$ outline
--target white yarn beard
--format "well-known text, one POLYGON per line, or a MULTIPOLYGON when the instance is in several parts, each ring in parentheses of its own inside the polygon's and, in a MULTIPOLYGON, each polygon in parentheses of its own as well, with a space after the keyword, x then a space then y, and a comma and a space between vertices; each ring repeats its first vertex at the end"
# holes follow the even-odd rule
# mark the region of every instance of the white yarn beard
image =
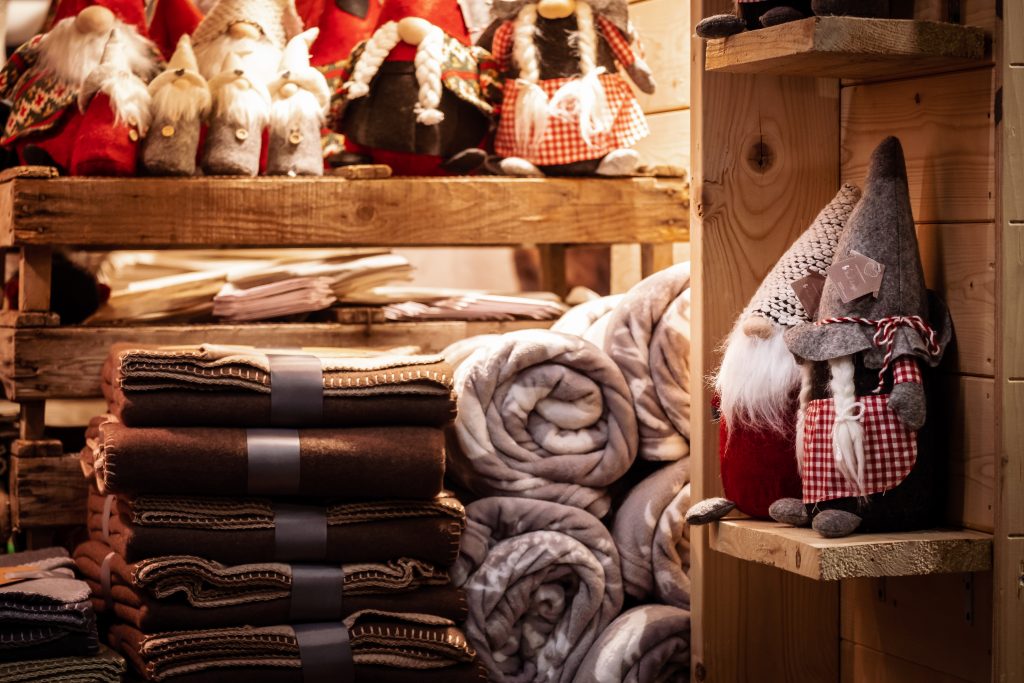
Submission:
POLYGON ((854 377, 855 369, 851 355, 829 360, 831 375, 830 387, 835 407, 836 417, 832 433, 832 438, 836 468, 846 481, 853 485, 860 495, 864 495, 865 467, 866 461, 864 449, 863 405, 856 400, 854 377))
POLYGON ((200 72, 206 79, 211 80, 222 71, 225 61, 229 55, 236 54, 242 62, 242 67, 250 78, 257 78, 267 84, 278 73, 283 53, 264 36, 256 40, 248 38, 236 39, 226 33, 215 39, 193 47, 200 72))
POLYGON ((249 130, 255 128, 261 129, 266 126, 269 116, 269 106, 265 93, 261 93, 257 87, 250 87, 242 90, 236 85, 237 81, 231 81, 216 84, 214 90, 214 116, 226 120, 228 124, 249 130))
POLYGON ((211 106, 212 98, 208 88, 189 82, 189 88, 183 89, 176 87, 173 80, 169 80, 152 92, 152 105, 151 109, 154 119, 165 119, 175 123, 182 121, 190 121, 205 117, 211 106))
POLYGON ((115 115, 115 124, 121 125, 133 120, 136 122, 140 134, 145 136, 151 121, 151 97, 147 87, 143 81, 131 73, 116 67, 103 66, 98 69, 93 76, 99 78, 100 86, 99 91, 108 95, 115 115))
POLYGON ((715 387, 720 397, 720 408, 728 425, 745 425, 761 431, 787 432, 791 426, 792 396, 800 382, 800 369, 784 341, 785 328, 773 323, 771 336, 767 339, 749 336, 742 329, 742 316, 734 326, 726 343, 721 365, 714 379, 715 387))
POLYGON ((271 131, 284 134, 310 120, 315 120, 322 125, 325 119, 324 111, 317 98, 314 94, 307 90, 300 89, 290 97, 273 100, 271 107, 269 123, 271 131))
MULTIPOLYGON (((59 22, 45 35, 40 44, 39 64, 45 69, 52 70, 59 80, 75 86, 81 84, 99 66, 105 46, 109 38, 109 33, 93 34, 82 34, 75 26, 75 17, 69 17, 59 22)), ((135 27, 116 20, 115 28, 121 38, 127 63, 132 72, 145 80, 149 79, 157 69, 154 48, 151 42, 139 34, 135 27)))
POLYGON ((804 430, 807 406, 809 405, 812 390, 813 374, 813 366, 808 360, 799 366, 800 374, 800 382, 799 405, 796 424, 795 452, 798 472, 803 477, 803 459, 805 451, 804 436, 804 430))

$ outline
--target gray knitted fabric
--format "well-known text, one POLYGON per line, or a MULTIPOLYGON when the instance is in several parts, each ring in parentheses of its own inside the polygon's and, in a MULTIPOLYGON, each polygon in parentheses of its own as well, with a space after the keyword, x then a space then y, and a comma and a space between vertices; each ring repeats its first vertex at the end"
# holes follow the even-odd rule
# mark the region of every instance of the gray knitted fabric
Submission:
POLYGON ((155 121, 143 143, 142 159, 143 165, 148 173, 155 176, 193 176, 196 171, 196 158, 200 134, 200 119, 184 120, 173 122, 167 118, 160 118, 155 121))
POLYGON ((272 129, 269 136, 268 147, 267 175, 323 176, 323 160, 320 134, 321 130, 319 122, 314 119, 308 119, 295 129, 281 131, 272 129))
POLYGON ((810 226, 782 256, 762 283, 742 315, 744 319, 753 314, 759 314, 781 325, 788 327, 811 320, 804 308, 790 284, 813 273, 825 276, 835 257, 837 245, 848 219, 860 197, 860 190, 853 185, 844 184, 836 195, 818 215, 810 226))
POLYGON ((208 175, 243 176, 255 176, 259 173, 260 158, 262 146, 262 127, 252 126, 246 129, 222 119, 213 119, 208 129, 202 160, 202 169, 208 175))

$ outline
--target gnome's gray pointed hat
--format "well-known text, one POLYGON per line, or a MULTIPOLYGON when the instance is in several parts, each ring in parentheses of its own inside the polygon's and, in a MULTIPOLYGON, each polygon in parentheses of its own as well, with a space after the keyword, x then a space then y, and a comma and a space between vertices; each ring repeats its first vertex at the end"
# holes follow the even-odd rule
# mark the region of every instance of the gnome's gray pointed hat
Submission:
POLYGON ((826 280, 817 316, 819 322, 803 324, 786 331, 785 339, 790 351, 802 358, 813 361, 822 361, 862 352, 866 366, 873 368, 882 367, 887 348, 873 343, 878 326, 861 322, 822 322, 833 318, 852 317, 875 321, 898 317, 919 317, 934 330, 938 353, 928 351, 927 335, 910 325, 898 325, 894 333, 893 358, 910 355, 936 366, 953 333, 947 307, 926 289, 910 201, 903 150, 898 138, 888 137, 872 152, 866 185, 861 200, 853 212, 838 245, 836 263, 848 258, 855 252, 884 265, 883 278, 877 297, 869 293, 847 303, 843 301, 838 284, 831 275, 826 280))

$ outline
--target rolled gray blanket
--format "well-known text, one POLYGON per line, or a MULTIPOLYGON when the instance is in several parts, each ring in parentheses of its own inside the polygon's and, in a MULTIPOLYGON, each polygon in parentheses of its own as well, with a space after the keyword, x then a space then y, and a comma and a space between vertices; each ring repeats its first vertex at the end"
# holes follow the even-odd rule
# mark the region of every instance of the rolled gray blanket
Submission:
POLYGON ((689 454, 690 414, 689 366, 690 332, 690 268, 687 262, 675 265, 648 277, 630 290, 609 316, 603 348, 620 368, 628 383, 633 399, 640 435, 639 458, 657 461, 674 461, 689 454))
POLYGON ((591 649, 576 675, 575 683, 676 683, 689 680, 690 648, 690 611, 663 605, 646 605, 626 611, 606 629, 591 649))
POLYGON ((452 572, 453 583, 464 587, 470 612, 466 632, 493 680, 523 683, 569 683, 594 641, 620 610, 623 602, 619 557, 608 531, 595 517, 577 508, 548 502, 516 498, 496 497, 479 500, 467 506, 468 525, 463 538, 460 556, 452 572))
POLYGON ((639 600, 655 599, 660 602, 686 609, 690 608, 689 551, 689 528, 684 518, 690 505, 690 459, 687 457, 674 463, 668 464, 649 476, 631 490, 615 514, 612 535, 621 556, 624 587, 626 594, 639 600))
POLYGON ((638 440, 637 425, 628 388, 620 370, 602 350, 578 337, 544 330, 525 330, 507 334, 482 346, 456 368, 455 379, 459 410, 454 428, 459 444, 449 452, 449 470, 464 487, 480 495, 505 495, 553 501, 582 508, 601 518, 611 505, 605 488, 624 474, 635 459, 638 440))
POLYGON ((573 307, 551 326, 551 330, 579 336, 599 346, 603 346, 608 323, 612 312, 625 296, 624 293, 593 299, 573 307))

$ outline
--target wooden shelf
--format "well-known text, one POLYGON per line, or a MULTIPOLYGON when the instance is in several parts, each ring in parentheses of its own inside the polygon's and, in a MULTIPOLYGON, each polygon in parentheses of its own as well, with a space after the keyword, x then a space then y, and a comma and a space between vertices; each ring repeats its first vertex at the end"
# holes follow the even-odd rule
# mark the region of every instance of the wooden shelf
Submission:
POLYGON ((969 530, 939 530, 886 534, 857 534, 841 539, 824 539, 813 530, 795 528, 767 521, 744 519, 727 519, 709 527, 711 549, 737 558, 769 565, 813 579, 826 581, 862 577, 901 576, 984 571, 992 568, 992 535, 969 530))
POLYGON ((982 29, 947 23, 907 20, 868 19, 845 17, 814 17, 798 21, 709 41, 706 46, 706 70, 719 72, 843 78, 862 80, 896 79, 985 65, 985 34, 982 29))
POLYGON ((69 246, 92 248, 133 248, 375 246, 659 243, 688 242, 688 185, 682 178, 574 179, 561 178, 525 179, 481 177, 350 180, 335 178, 59 178, 22 171, 0 177, 0 247, 69 246))
POLYGON ((54 398, 93 398, 101 396, 100 371, 113 343, 173 345, 212 343, 263 346, 307 346, 311 347, 356 346, 391 347, 413 345, 427 352, 438 352, 451 343, 476 335, 550 326, 551 322, 531 321, 509 322, 423 322, 368 324, 207 324, 128 326, 76 326, 41 328, 0 328, 0 376, 7 399, 14 401, 36 400, 54 398))

